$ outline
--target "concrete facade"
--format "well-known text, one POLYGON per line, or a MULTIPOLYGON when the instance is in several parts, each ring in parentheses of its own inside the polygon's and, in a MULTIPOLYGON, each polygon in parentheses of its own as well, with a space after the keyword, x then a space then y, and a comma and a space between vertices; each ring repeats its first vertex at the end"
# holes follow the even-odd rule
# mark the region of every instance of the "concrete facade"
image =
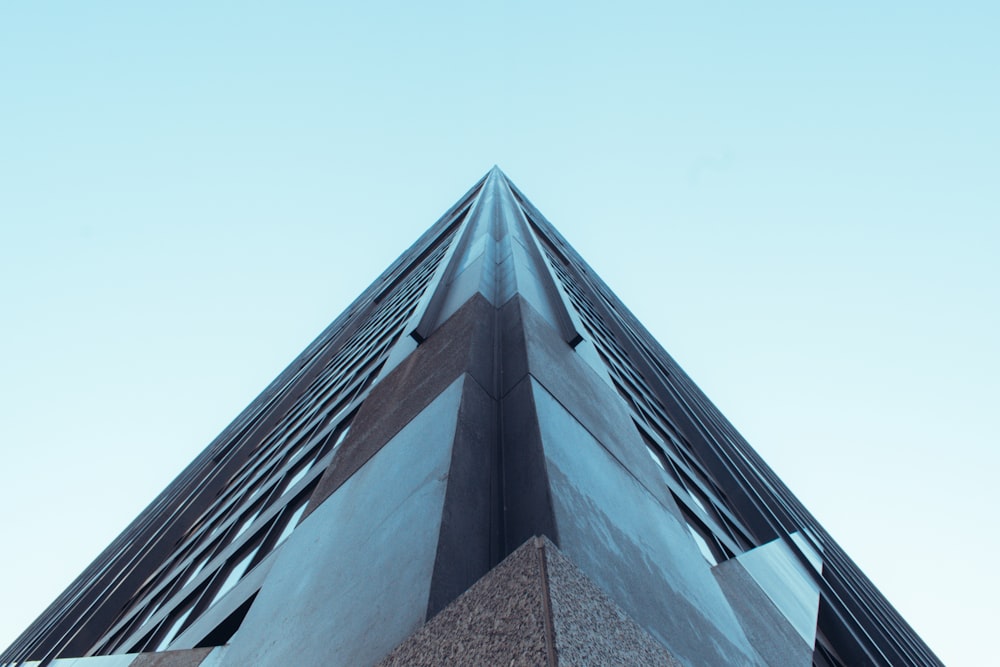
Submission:
POLYGON ((498 169, 494 169, 437 222, 290 366, 0 658, 3 664, 112 667, 286 665, 511 664, 792 665, 939 664, 936 658, 699 390, 556 231, 498 169))

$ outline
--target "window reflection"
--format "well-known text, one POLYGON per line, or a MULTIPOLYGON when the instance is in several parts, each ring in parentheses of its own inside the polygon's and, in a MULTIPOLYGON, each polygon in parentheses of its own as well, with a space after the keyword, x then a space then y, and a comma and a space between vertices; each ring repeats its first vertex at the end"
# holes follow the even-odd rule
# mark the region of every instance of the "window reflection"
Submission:
POLYGON ((209 605, 213 605, 234 587, 246 572, 259 547, 256 547, 250 551, 238 562, 234 565, 221 585, 209 605))
POLYGON ((717 565, 718 561, 715 556, 705 537, 688 522, 687 526, 696 544, 704 557, 713 565, 717 565))
POLYGON ((306 503, 304 503, 297 508, 284 527, 281 533, 276 540, 275 546, 279 545, 291 535, 295 528, 298 521, 301 517, 306 507, 306 503))
POLYGON ((302 466, 289 480, 285 485, 282 491, 282 495, 291 489, 309 473, 309 466, 302 466))
POLYGON ((204 568, 208 560, 208 556, 207 555, 201 559, 193 569, 184 582, 181 586, 181 590, 182 589, 192 582, 204 568))

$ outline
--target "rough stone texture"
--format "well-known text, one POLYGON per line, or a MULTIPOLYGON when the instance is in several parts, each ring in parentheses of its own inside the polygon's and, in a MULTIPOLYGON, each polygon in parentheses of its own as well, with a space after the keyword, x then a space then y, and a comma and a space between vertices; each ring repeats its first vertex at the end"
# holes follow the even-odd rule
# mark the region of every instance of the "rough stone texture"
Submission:
POLYGON ((228 645, 223 645, 212 648, 209 654, 205 658, 198 667, 217 667, 221 664, 220 660, 229 647, 228 645))
POLYGON ((546 614, 541 562, 533 540, 518 549, 382 660, 379 666, 500 665, 549 665, 550 646, 546 629, 546 614))
POLYGON ((659 665, 676 667, 680 665, 663 646, 633 620, 550 542, 545 540, 546 571, 558 662, 563 665, 659 665))
POLYGON ((812 647, 806 644, 798 633, 740 563, 735 558, 713 567, 713 572, 730 602, 749 640, 754 647, 770 665, 809 667, 812 663, 812 647))
POLYGON ((198 667, 209 653, 214 649, 211 647, 139 654, 129 667, 198 667))
POLYGON ((542 536, 530 539, 379 663, 379 667, 458 665, 657 665, 679 667, 681 663, 624 612, 557 549, 553 543, 542 536))

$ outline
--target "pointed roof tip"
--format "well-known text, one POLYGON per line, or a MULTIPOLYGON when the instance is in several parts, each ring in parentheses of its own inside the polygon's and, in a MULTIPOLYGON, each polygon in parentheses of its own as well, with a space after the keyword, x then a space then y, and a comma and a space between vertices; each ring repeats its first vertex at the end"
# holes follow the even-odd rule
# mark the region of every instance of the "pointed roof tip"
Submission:
POLYGON ((500 182, 511 183, 509 179, 506 175, 500 168, 498 165, 494 164, 489 170, 483 178, 484 181, 489 180, 500 182))

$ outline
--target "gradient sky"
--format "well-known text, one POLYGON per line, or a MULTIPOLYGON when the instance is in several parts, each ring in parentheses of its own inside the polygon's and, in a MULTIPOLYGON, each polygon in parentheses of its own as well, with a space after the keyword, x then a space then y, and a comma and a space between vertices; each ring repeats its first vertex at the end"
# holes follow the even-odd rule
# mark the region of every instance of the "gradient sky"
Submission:
POLYGON ((533 200, 708 394, 947 664, 992 663, 1000 581, 995 567, 1000 443, 994 424, 1000 396, 1000 203, 1000 10, 995 2, 765 3, 370 3, 354 9, 305 3, 3 3, 0 12, 0 452, 5 500, 0 505, 0 644, 6 646, 221 429, 394 258, 495 163, 533 200))

